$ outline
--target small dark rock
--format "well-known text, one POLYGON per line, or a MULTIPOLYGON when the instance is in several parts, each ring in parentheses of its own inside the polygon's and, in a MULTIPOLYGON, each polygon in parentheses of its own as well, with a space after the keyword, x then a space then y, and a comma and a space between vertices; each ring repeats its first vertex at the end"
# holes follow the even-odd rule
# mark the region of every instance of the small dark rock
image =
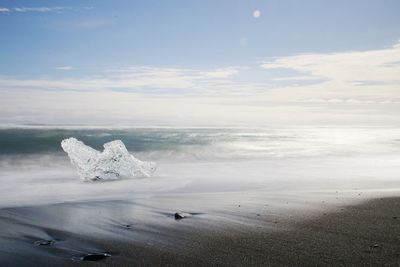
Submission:
POLYGON ((399 218, 396 216, 391 217, 394 219, 395 219, 399 218))
POLYGON ((111 254, 107 253, 97 253, 95 254, 88 254, 82 257, 81 258, 82 261, 97 261, 102 260, 106 258, 111 257, 111 254))
POLYGON ((126 228, 129 229, 132 227, 130 224, 125 225, 126 228))
POLYGON ((371 248, 380 248, 382 247, 378 244, 374 244, 369 247, 371 248))
POLYGON ((38 246, 50 246, 54 244, 56 242, 53 240, 37 240, 39 241, 35 241, 34 244, 38 246))
POLYGON ((187 217, 187 214, 183 213, 179 213, 177 211, 174 215, 175 219, 178 220, 183 219, 187 217))

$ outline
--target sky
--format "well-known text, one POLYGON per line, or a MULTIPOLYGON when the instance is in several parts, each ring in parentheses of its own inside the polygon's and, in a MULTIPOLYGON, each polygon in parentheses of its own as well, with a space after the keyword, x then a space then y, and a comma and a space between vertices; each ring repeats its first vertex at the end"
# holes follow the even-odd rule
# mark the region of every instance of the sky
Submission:
POLYGON ((400 125, 400 1, 396 0, 262 0, 143 1, 121 0, 116 1, 56 0, 0 0, 0 125, 42 124, 46 125, 173 126, 239 126, 264 127, 272 125, 400 125))

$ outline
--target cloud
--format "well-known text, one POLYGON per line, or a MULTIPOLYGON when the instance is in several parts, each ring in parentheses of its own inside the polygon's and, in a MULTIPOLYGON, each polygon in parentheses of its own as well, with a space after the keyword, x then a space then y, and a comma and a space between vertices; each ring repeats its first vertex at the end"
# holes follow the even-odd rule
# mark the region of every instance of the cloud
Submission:
POLYGON ((66 10, 71 9, 71 7, 17 7, 12 9, 16 11, 17 12, 38 12, 42 13, 51 12, 58 12, 66 10))
POLYGON ((381 84, 381 85, 393 83, 397 85, 399 81, 400 65, 400 42, 386 49, 363 51, 356 51, 333 53, 326 53, 304 54, 279 58, 274 60, 266 61, 261 66, 267 70, 281 68, 293 70, 305 76, 320 78, 338 86, 352 86, 365 85, 359 81, 367 81, 372 85, 381 84))
POLYGON ((313 76, 290 76, 288 77, 284 77, 272 78, 272 81, 280 82, 293 81, 323 81, 321 78, 313 76))
MULTIPOLYGON (((136 66, 107 70, 103 72, 83 77, 32 79, 22 79, 11 77, 0 77, 0 89, 59 90, 84 91, 116 91, 136 93, 191 94, 203 94, 256 95, 267 95, 271 101, 284 102, 301 102, 307 99, 357 99, 361 102, 376 98, 389 99, 398 97, 398 93, 400 66, 400 43, 390 47, 378 50, 307 54, 283 57, 267 61, 260 66, 229 67, 210 69, 196 69, 180 67, 136 66), (276 69, 291 70, 277 72, 276 69)), ((58 70, 73 70, 73 66, 58 66, 58 70)))
POLYGON ((55 68, 58 70, 61 70, 66 71, 75 70, 75 68, 71 66, 60 66, 55 68))
POLYGON ((90 10, 94 8, 89 6, 85 7, 80 7, 60 6, 51 6, 49 7, 43 6, 41 7, 16 7, 8 8, 0 7, 0 13, 6 13, 10 12, 21 13, 61 13, 65 11, 71 11, 90 10))
MULTIPOLYGON (((16 89, 57 90, 86 91, 117 90, 122 90, 126 92, 154 92, 167 91, 173 94, 180 93, 191 93, 195 91, 199 92, 207 90, 220 89, 222 84, 227 83, 229 78, 239 73, 239 70, 231 67, 207 70, 203 70, 168 67, 133 66, 128 68, 108 70, 101 74, 80 78, 58 79, 21 79, 0 77, 0 88, 16 89)), ((61 66, 56 69, 63 70, 73 70, 72 66, 61 66)))
POLYGON ((307 99, 300 102, 306 103, 310 103, 319 104, 323 103, 324 104, 352 104, 350 105, 359 104, 377 104, 381 105, 390 104, 400 104, 400 100, 386 99, 365 100, 353 99, 352 98, 348 99, 333 98, 323 99, 319 98, 315 98, 311 99, 307 99))
MULTIPOLYGON (((365 51, 350 51, 331 53, 315 53, 283 57, 265 61, 262 65, 256 63, 245 66, 229 66, 221 68, 201 69, 172 66, 133 66, 108 70, 90 75, 77 77, 75 72, 67 72, 70 78, 40 78, 24 79, 16 77, 0 77, 0 123, 72 123, 95 124, 107 123, 122 124, 200 126, 228 126, 267 126, 276 124, 291 125, 301 124, 395 125, 400 125, 400 96, 399 91, 400 43, 387 48, 365 51)), ((60 66, 62 70, 71 66, 60 66)))
MULTIPOLYGON (((70 91, 17 91, 3 92, 0 101, 0 124, 26 124, 33 123, 66 125, 71 124, 88 126, 93 125, 119 126, 123 125, 140 126, 166 125, 171 126, 215 126, 219 127, 230 126, 270 127, 274 125, 296 125, 309 124, 326 125, 332 124, 363 125, 377 125, 399 123, 399 104, 387 105, 379 105, 366 103, 361 105, 348 104, 344 106, 337 103, 324 104, 312 103, 286 103, 273 101, 267 96, 260 95, 245 97, 241 96, 221 95, 208 96, 200 95, 150 95, 108 91, 84 92, 77 93, 70 91)), ((338 102, 335 100, 328 100, 332 102, 338 102)))
POLYGON ((217 69, 210 71, 201 73, 206 77, 213 78, 228 78, 235 75, 239 73, 239 70, 235 68, 229 67, 228 68, 218 69, 217 69))

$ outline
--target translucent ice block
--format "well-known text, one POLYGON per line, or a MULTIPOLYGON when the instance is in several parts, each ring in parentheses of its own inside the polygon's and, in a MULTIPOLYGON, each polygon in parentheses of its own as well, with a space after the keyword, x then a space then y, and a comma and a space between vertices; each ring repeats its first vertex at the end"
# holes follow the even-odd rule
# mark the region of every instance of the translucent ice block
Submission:
POLYGON ((79 176, 84 180, 112 180, 136 177, 148 177, 152 176, 156 168, 156 164, 153 162, 149 162, 141 161, 129 153, 122 141, 117 140, 104 144, 104 149, 102 153, 86 145, 82 142, 74 138, 63 139, 61 143, 62 148, 69 156, 72 164, 77 168, 79 176))

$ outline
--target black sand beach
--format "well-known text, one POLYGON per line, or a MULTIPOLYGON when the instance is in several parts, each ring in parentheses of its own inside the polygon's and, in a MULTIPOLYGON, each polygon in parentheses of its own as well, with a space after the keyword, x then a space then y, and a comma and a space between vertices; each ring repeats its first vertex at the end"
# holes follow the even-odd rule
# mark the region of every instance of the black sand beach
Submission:
POLYGON ((0 0, 0 267, 161 266, 263 266, 400 266, 400 0, 303 1, 289 0, 108 1, 104 0, 0 0))
POLYGON ((176 221, 172 213, 158 215, 168 224, 162 225, 151 220, 131 222, 125 216, 124 203, 78 204, 64 204, 36 207, 4 209, 0 210, 0 266, 236 266, 400 266, 400 198, 377 198, 360 204, 344 207, 336 212, 327 212, 307 219, 306 215, 300 220, 290 217, 274 218, 266 214, 256 214, 254 223, 231 224, 224 222, 218 223, 218 219, 195 215, 176 221), (112 220, 103 221, 102 210, 106 212, 113 210, 112 220), (95 261, 81 261, 85 255, 92 255, 87 258, 95 261), (86 220, 74 219, 73 216, 80 216, 84 216, 86 220))

